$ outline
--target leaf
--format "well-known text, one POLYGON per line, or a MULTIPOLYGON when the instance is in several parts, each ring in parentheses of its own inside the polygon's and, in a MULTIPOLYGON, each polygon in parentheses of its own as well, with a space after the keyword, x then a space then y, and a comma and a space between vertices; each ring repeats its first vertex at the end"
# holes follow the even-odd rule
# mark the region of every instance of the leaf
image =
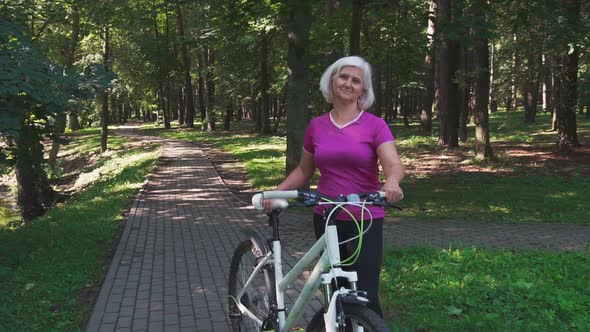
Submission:
POLYGON ((28 291, 35 287, 37 285, 34 283, 29 283, 25 285, 25 291, 28 291))
POLYGON ((446 308, 449 315, 452 316, 460 316, 463 312, 463 310, 454 306, 447 306, 446 308))

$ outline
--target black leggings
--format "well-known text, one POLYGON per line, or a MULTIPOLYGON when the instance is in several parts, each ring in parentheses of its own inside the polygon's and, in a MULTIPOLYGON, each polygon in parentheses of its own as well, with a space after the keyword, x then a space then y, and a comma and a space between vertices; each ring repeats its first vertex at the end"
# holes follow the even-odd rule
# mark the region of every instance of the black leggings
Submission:
MULTIPOLYGON (((379 301, 379 289, 380 273, 383 257, 383 238, 382 234, 383 222, 383 218, 373 220, 371 227, 364 235, 360 254, 356 262, 351 266, 344 267, 343 270, 355 270, 358 276, 357 289, 367 292, 370 302, 367 306, 383 317, 379 301)), ((344 221, 336 220, 339 240, 340 242, 358 235, 358 229, 353 221, 344 221)), ((358 244, 358 238, 340 246, 340 250, 341 260, 344 260, 352 255, 358 244)), ((314 214, 314 229, 317 240, 325 231, 325 224, 324 217, 318 214, 314 214)), ((369 226, 369 222, 365 222, 365 228, 369 226)))

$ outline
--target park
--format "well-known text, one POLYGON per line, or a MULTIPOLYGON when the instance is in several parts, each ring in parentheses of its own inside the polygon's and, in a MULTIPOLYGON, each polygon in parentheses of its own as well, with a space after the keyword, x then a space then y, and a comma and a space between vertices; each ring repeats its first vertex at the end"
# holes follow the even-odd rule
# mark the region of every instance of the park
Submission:
MULTIPOLYGON (((0 330, 7 331, 132 331, 229 331, 227 282, 232 252, 248 228, 271 234, 264 214, 251 208, 251 196, 275 188, 300 161, 305 130, 310 120, 331 110, 318 89, 322 70, 341 56, 360 55, 372 65, 375 102, 367 111, 387 122, 405 169, 403 210, 387 209, 383 228, 384 252, 379 296, 387 325, 393 331, 585 331, 589 329, 590 195, 590 5, 578 0, 488 1, 407 0, 393 1, 236 1, 109 0, 104 2, 24 0, 0 6, 0 330)), ((283 233, 285 265, 291 267, 315 240, 310 211, 291 209, 284 212, 283 233)), ((299 325, 304 328, 314 311, 307 311, 299 325)), ((293 285, 298 290, 306 283, 304 276, 293 285)), ((318 179, 317 173, 307 185, 314 190, 318 179)), ((316 298, 309 309, 317 310, 320 302, 316 298)))

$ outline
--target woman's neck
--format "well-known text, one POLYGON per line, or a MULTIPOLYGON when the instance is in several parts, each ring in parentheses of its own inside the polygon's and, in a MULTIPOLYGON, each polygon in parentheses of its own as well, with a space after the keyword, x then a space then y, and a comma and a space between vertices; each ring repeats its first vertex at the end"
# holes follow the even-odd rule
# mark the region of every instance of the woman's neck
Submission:
POLYGON ((346 124, 351 121, 358 116, 361 111, 358 107, 356 103, 350 103, 346 104, 334 103, 332 111, 332 118, 340 125, 346 124))

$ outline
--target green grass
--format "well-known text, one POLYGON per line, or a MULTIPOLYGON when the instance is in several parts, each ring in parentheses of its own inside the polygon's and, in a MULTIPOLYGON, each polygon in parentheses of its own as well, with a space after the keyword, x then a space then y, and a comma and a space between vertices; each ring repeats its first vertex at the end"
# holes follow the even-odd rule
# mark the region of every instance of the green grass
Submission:
POLYGON ((587 203, 587 199, 590 195, 590 177, 580 175, 569 177, 545 175, 525 175, 517 177, 489 174, 463 174, 459 175, 447 175, 407 179, 402 186, 407 197, 402 203, 404 210, 394 215, 422 219, 448 219, 523 222, 553 222, 590 223, 590 207, 587 203))
MULTIPOLYGON (((79 296, 85 291, 98 288, 106 271, 107 258, 114 237, 121 229, 122 214, 129 205, 130 199, 139 188, 157 160, 158 153, 154 146, 126 149, 112 154, 101 166, 101 179, 64 204, 53 209, 44 216, 27 225, 13 229, 0 229, 0 331, 62 331, 81 330, 95 303, 83 301, 79 296)), ((93 149, 93 145, 84 143, 87 148, 93 149)), ((85 142, 96 141, 92 137, 85 142)))
POLYGON ((504 250, 494 251, 470 248, 439 250, 428 248, 387 250, 382 272, 382 286, 381 293, 385 311, 393 331, 414 331, 421 328, 433 331, 590 331, 590 293, 588 289, 588 276, 590 272, 590 255, 586 253, 559 253, 542 251, 513 252, 504 250))

